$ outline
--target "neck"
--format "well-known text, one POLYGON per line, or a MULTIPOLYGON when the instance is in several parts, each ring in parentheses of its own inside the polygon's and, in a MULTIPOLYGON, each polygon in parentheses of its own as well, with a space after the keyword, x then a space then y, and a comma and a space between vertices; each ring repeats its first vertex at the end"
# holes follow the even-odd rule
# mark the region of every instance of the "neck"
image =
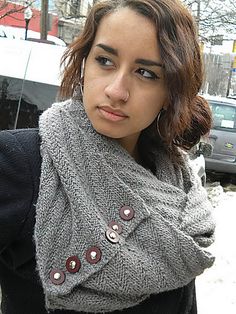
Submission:
POLYGON ((133 157, 138 163, 139 157, 137 145, 138 140, 139 136, 139 134, 135 134, 130 136, 129 137, 117 139, 117 142, 133 157))

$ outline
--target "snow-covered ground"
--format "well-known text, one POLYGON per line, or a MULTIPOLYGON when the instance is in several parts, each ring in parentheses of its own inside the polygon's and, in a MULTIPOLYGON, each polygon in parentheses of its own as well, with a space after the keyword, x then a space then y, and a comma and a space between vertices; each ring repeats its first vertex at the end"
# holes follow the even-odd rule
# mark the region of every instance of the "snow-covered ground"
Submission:
POLYGON ((216 257, 215 264, 203 274, 197 278, 196 285, 197 289, 198 309, 198 314, 236 314, 236 186, 230 186, 228 190, 224 191, 221 185, 214 183, 208 189, 209 196, 214 206, 214 215, 216 222, 216 236, 215 243, 211 246, 210 250, 216 257))

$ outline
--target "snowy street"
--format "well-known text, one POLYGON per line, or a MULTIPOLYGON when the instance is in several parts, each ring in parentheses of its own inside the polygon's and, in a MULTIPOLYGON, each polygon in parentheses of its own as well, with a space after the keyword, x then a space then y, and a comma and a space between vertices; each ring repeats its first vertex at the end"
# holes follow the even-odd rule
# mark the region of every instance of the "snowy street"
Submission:
POLYGON ((211 246, 210 250, 216 257, 216 261, 212 268, 205 271, 204 274, 197 278, 197 290, 198 310, 198 314, 236 314, 236 247, 235 243, 236 239, 236 186, 230 185, 228 191, 224 192, 222 186, 218 185, 215 183, 207 188, 208 190, 209 196, 214 206, 214 215, 216 222, 216 236, 215 243, 211 246))

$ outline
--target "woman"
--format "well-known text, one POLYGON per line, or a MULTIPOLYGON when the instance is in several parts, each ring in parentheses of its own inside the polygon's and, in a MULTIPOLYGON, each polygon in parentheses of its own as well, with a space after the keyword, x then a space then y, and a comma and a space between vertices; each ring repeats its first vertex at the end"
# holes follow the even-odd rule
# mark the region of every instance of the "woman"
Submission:
POLYGON ((1 264, 2 308, 3 314, 84 313, 139 313, 178 314, 197 313, 194 284, 194 279, 213 264, 214 258, 204 249, 213 242, 214 224, 211 217, 211 208, 205 191, 191 170, 184 149, 190 149, 209 130, 211 123, 210 111, 206 101, 197 95, 202 82, 202 68, 197 36, 191 16, 177 0, 140 0, 114 1, 96 3, 89 14, 84 30, 79 37, 68 49, 63 58, 64 72, 61 88, 63 102, 55 104, 41 115, 38 130, 19 130, 2 132, 0 138, 0 182, 1 264))

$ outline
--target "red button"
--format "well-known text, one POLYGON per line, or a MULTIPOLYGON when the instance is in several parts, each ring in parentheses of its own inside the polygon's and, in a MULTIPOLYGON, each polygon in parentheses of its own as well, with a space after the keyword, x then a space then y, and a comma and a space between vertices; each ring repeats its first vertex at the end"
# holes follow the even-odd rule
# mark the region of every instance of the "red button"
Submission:
POLYGON ((116 222, 115 221, 111 221, 108 226, 113 230, 115 231, 119 234, 123 233, 122 232, 122 226, 116 222))
POLYGON ((78 271, 80 268, 81 267, 81 263, 77 256, 72 256, 68 258, 66 262, 66 268, 70 273, 74 273, 78 272, 78 271))
POLYGON ((62 284, 65 280, 65 276, 64 272, 58 269, 52 269, 50 273, 50 279, 53 284, 58 285, 62 284))
POLYGON ((102 253, 101 255, 101 253, 100 249, 97 247, 93 247, 89 248, 86 252, 86 260, 91 264, 95 264, 100 261, 102 253))
POLYGON ((120 216, 123 220, 127 221, 131 220, 134 216, 135 212, 134 209, 126 205, 120 208, 120 216))

